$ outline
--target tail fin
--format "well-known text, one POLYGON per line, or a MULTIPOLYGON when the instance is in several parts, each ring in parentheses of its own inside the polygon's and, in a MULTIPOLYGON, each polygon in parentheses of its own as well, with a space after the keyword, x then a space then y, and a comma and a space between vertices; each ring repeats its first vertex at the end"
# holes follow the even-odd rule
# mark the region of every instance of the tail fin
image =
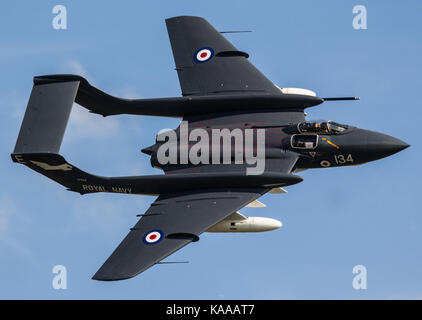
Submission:
POLYGON ((61 155, 53 153, 13 153, 11 156, 14 162, 20 163, 66 187, 70 191, 74 191, 81 194, 97 192, 107 192, 104 186, 104 182, 108 179, 106 178, 89 174, 68 163, 61 155))

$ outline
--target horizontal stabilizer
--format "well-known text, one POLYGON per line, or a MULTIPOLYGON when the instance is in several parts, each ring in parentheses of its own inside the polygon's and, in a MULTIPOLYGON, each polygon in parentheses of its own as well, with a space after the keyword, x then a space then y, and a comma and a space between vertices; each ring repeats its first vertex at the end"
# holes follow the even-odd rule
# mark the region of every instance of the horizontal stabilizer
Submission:
POLYGON ((14 151, 14 153, 58 153, 60 148, 69 117, 74 99, 78 90, 79 81, 72 81, 64 83, 54 83, 47 85, 42 85, 34 86, 27 107, 14 151))

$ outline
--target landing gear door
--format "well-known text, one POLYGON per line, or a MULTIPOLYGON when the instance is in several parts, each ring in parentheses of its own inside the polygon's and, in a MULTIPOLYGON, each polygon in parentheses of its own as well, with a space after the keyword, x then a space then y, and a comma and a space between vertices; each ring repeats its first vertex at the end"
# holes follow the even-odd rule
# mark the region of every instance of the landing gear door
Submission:
POLYGON ((292 148, 297 149, 313 150, 314 149, 318 146, 319 135, 311 134, 295 134, 291 136, 291 142, 290 140, 291 146, 292 148))

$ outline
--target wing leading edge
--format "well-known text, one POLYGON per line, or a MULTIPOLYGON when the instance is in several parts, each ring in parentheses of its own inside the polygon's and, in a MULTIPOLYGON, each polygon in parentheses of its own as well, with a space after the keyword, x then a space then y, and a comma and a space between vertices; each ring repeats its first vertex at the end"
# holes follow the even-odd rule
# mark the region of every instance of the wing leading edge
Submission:
POLYGON ((106 261, 93 277, 93 280, 110 281, 127 279, 133 277, 149 268, 179 249, 190 243, 199 239, 199 235, 217 223, 267 192, 270 189, 254 189, 212 190, 199 191, 194 193, 182 193, 161 195, 156 200, 106 261))

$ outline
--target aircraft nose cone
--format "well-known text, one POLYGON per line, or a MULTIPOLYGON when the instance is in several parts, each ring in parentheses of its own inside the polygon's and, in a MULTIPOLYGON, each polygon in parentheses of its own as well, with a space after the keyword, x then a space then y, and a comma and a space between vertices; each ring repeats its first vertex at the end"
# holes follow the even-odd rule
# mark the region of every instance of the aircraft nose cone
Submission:
POLYGON ((403 141, 388 135, 379 133, 373 133, 367 137, 367 149, 369 153, 373 155, 377 158, 381 158, 389 156, 398 152, 410 146, 410 145, 403 141))

